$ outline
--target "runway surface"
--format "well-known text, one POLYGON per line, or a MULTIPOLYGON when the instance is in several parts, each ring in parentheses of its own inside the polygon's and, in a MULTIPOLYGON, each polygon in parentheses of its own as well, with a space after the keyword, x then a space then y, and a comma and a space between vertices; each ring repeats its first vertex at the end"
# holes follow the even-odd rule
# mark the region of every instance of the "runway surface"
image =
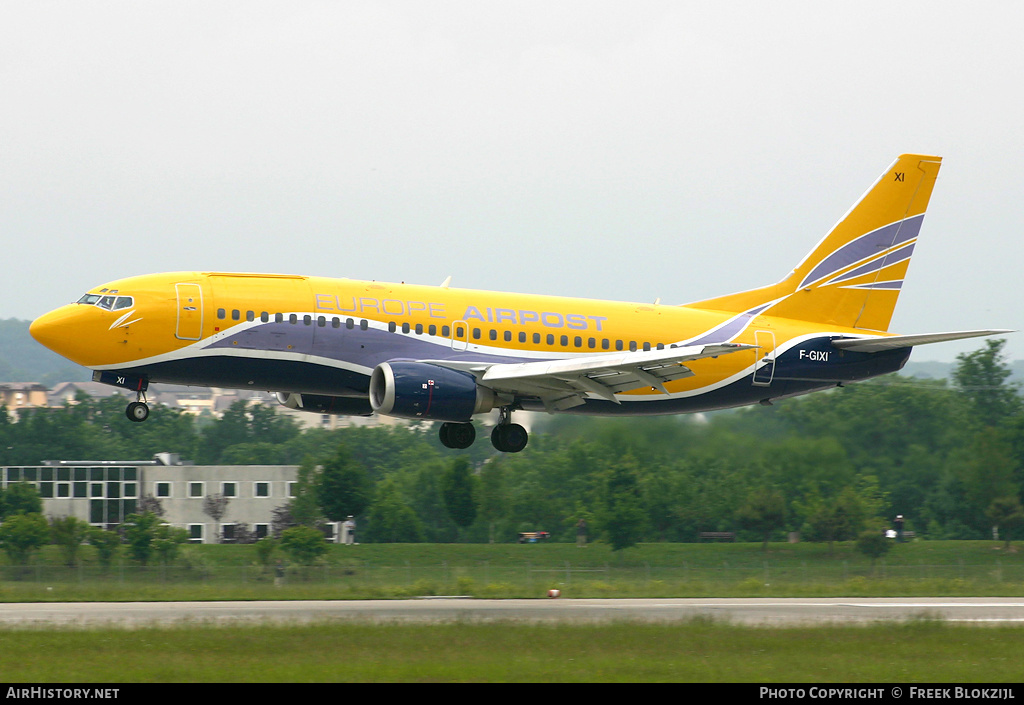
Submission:
POLYGON ((107 603, 0 603, 0 627, 27 626, 118 626, 128 628, 153 625, 192 623, 213 624, 247 622, 302 623, 351 620, 378 622, 526 621, 531 622, 592 622, 622 621, 667 622, 707 617, 729 623, 767 626, 858 623, 926 618, 981 624, 1005 624, 1024 623, 1024 598, 961 598, 689 599, 566 599, 498 600, 455 598, 401 600, 335 601, 167 602, 107 603))

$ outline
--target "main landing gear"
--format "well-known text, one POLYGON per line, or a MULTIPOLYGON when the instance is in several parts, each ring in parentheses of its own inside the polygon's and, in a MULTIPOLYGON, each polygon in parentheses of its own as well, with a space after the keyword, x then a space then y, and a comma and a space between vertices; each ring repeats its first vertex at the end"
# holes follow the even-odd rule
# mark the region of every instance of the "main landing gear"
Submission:
POLYGON ((137 400, 128 404, 125 412, 128 419, 133 422, 139 423, 143 422, 148 418, 150 411, 148 404, 146 403, 144 395, 140 393, 137 400))
MULTIPOLYGON (((511 414, 512 410, 508 407, 502 407, 500 421, 493 429, 491 435, 491 442, 498 451, 509 453, 514 453, 522 451, 528 443, 528 433, 525 428, 518 424, 511 423, 511 414)), ((464 449, 470 447, 476 439, 476 430, 471 422, 462 423, 446 422, 441 425, 439 434, 442 444, 446 447, 456 449, 464 449)))

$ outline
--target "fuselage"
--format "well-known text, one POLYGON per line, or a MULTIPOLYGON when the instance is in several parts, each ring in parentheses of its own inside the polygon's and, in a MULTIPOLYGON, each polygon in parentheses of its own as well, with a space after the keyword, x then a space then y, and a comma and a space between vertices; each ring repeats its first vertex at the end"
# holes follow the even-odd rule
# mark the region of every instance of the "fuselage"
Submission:
MULTIPOLYGON (((371 372, 377 365, 392 360, 498 363, 517 363, 728 342, 756 346, 748 350, 687 363, 695 374, 666 383, 665 392, 645 385, 616 395, 616 403, 594 395, 568 412, 614 414, 678 413, 755 403, 898 370, 909 356, 909 348, 884 355, 846 352, 830 347, 831 338, 860 336, 865 331, 837 326, 828 328, 750 311, 739 313, 674 306, 507 293, 330 278, 257 274, 178 272, 125 278, 93 289, 77 303, 62 307, 34 321, 30 332, 38 341, 77 363, 101 373, 105 381, 131 389, 148 382, 243 388, 366 399, 371 372)), ((541 410, 543 406, 523 397, 518 408, 541 410)))

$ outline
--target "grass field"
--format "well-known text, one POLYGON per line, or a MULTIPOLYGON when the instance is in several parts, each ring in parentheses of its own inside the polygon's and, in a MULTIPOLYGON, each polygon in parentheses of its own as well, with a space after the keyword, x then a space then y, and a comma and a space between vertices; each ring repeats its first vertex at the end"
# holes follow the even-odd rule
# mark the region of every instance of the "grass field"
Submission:
POLYGON ((94 561, 90 547, 83 548, 83 560, 74 568, 63 567, 54 546, 48 547, 35 564, 24 568, 0 565, 0 601, 284 599, 380 599, 430 595, 463 595, 492 598, 538 598, 555 586, 567 597, 950 596, 1024 596, 1024 552, 1005 551, 999 543, 975 541, 918 542, 896 545, 884 560, 874 565, 848 544, 770 544, 766 552, 757 544, 648 544, 616 553, 600 543, 582 549, 570 544, 373 544, 332 547, 325 560, 313 567, 288 566, 283 586, 274 585, 273 571, 258 565, 253 546, 212 545, 188 546, 186 554, 172 565, 143 567, 126 560, 103 572, 94 561))
MULTIPOLYGON (((767 629, 704 621, 675 624, 544 625, 512 623, 418 625, 341 623, 228 626, 204 624, 136 629, 0 629, 0 683, 398 682, 703 682, 758 683, 1016 683, 1024 681, 1019 653, 1024 640, 1024 627, 964 627, 920 618, 907 623, 767 629)), ((918 542, 894 546, 884 562, 873 566, 848 544, 771 544, 765 553, 759 544, 650 544, 616 553, 600 543, 583 549, 567 544, 505 545, 389 545, 333 546, 324 563, 310 568, 290 566, 284 585, 275 586, 271 573, 257 565, 252 546, 193 546, 175 565, 140 568, 127 561, 103 573, 87 549, 79 566, 67 569, 51 546, 28 568, 0 566, 0 601, 287 599, 352 599, 457 594, 485 597, 542 597, 551 586, 560 588, 564 597, 949 596, 1024 595, 1024 555, 990 542, 918 542)))
POLYGON ((1023 630, 1010 628, 970 628, 923 620, 898 625, 818 628, 746 628, 704 621, 677 625, 624 624, 559 626, 491 623, 487 624, 394 625, 325 624, 309 626, 189 626, 132 630, 0 630, 0 682, 6 683, 401 682, 714 682, 737 683, 1020 683, 1024 678, 1019 652, 1023 630))

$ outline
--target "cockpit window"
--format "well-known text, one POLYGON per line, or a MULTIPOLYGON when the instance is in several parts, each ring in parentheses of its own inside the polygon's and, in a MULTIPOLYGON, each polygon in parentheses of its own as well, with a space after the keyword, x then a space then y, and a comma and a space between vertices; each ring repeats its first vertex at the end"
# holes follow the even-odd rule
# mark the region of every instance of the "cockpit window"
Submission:
POLYGON ((107 310, 119 310, 132 307, 134 304, 133 298, 128 296, 101 295, 95 294, 86 294, 76 303, 88 305, 94 305, 107 310))

